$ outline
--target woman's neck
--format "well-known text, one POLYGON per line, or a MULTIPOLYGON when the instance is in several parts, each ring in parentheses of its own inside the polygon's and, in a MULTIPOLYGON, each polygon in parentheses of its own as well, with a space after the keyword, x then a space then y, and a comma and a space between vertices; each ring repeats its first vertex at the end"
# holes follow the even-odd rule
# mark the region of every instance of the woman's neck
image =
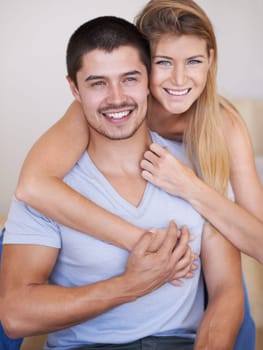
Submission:
POLYGON ((172 114, 168 112, 161 106, 159 102, 150 96, 148 105, 147 122, 148 126, 151 130, 156 132, 162 136, 166 138, 175 140, 182 141, 183 135, 186 129, 190 115, 189 115, 188 111, 184 113, 178 114, 172 114))

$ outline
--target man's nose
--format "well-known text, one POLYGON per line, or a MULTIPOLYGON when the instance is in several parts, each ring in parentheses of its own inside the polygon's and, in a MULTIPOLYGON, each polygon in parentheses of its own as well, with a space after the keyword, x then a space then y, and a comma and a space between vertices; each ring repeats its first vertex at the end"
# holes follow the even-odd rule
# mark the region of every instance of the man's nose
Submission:
POLYGON ((110 87, 109 92, 107 99, 108 103, 120 104, 127 99, 126 98, 126 97, 123 90, 121 86, 117 85, 115 85, 110 87))

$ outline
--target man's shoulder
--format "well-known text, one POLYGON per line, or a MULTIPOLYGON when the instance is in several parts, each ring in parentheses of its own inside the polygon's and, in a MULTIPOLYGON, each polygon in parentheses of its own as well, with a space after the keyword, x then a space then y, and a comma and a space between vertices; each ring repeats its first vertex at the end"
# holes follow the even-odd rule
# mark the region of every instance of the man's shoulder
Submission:
POLYGON ((14 195, 12 200, 9 212, 7 221, 5 225, 6 229, 6 233, 4 239, 4 243, 19 244, 33 244, 49 246, 60 248, 60 232, 58 223, 47 217, 25 203, 16 199, 14 195))
POLYGON ((84 151, 79 159, 72 168, 65 176, 63 180, 67 183, 72 185, 72 183, 74 183, 77 181, 79 181, 79 178, 82 178, 89 174, 90 176, 91 168, 91 161, 86 151, 84 151))

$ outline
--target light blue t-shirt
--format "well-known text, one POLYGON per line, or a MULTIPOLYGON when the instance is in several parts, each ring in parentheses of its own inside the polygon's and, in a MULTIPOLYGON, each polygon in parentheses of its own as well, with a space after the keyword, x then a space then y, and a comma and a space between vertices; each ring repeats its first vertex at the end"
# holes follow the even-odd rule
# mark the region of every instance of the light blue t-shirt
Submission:
MULTIPOLYGON (((45 349, 65 350, 93 343, 127 343, 151 335, 177 335, 192 337, 195 333, 204 311, 204 301, 203 286, 199 267, 193 278, 184 280, 184 285, 179 287, 168 283, 151 293, 142 297, 135 301, 121 305, 84 323, 50 334, 45 349)), ((56 264, 50 278, 50 283, 68 287, 80 286, 89 284, 118 275, 124 272, 129 252, 125 250, 59 224, 44 216, 25 204, 14 199, 10 210, 9 217, 6 227, 5 243, 43 245, 59 248, 60 250, 56 264)), ((135 207, 120 196, 94 164, 86 151, 85 151, 81 158, 65 178, 64 181, 76 190, 106 209, 116 214, 134 224, 144 228, 166 228, 170 220, 175 220, 178 226, 187 225, 191 233, 195 238, 190 244, 193 251, 199 255, 204 220, 190 204, 180 198, 172 196, 147 182, 146 188, 139 206, 135 207)), ((176 157, 189 165, 185 152, 184 145, 163 139, 155 133, 151 133, 153 141, 168 148, 176 157)))

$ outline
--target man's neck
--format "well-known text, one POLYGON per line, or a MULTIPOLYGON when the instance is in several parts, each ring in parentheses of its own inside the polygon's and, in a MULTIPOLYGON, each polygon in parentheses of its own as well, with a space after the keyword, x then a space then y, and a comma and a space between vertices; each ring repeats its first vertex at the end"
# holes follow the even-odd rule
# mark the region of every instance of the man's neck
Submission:
POLYGON ((146 182, 141 175, 140 161, 142 160, 144 152, 147 150, 152 141, 150 133, 144 122, 144 125, 130 138, 123 140, 110 140, 98 134, 93 130, 91 132, 91 139, 87 151, 90 157, 98 169, 111 184, 119 194, 121 196, 128 202, 135 207, 139 206, 142 200, 146 186, 146 182))
POLYGON ((91 129, 90 132, 90 141, 87 150, 88 154, 96 165, 98 169, 104 173, 113 174, 120 174, 123 172, 140 173, 140 161, 142 160, 144 152, 147 150, 152 142, 150 133, 145 123, 138 129, 134 135, 129 138, 122 140, 111 140, 91 129))

